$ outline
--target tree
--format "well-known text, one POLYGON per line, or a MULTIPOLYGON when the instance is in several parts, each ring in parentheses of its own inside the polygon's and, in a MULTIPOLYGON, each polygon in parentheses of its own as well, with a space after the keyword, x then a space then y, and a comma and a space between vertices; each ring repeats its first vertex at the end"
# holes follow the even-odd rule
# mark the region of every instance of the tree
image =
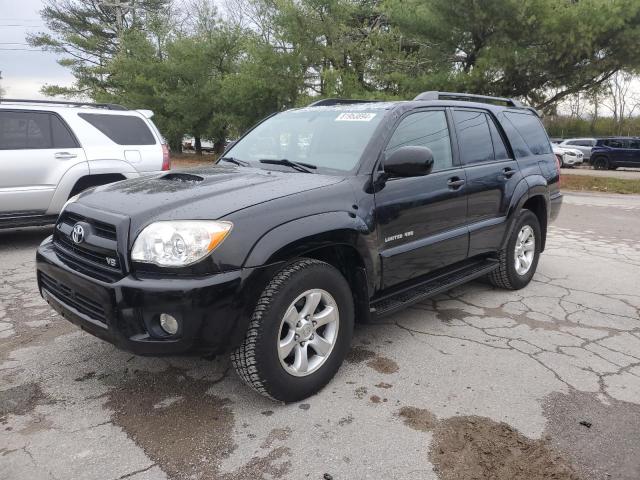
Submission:
POLYGON ((118 8, 102 0, 47 0, 40 13, 48 28, 52 33, 39 33, 27 36, 27 41, 31 46, 45 49, 64 55, 59 64, 70 69, 75 79, 75 84, 71 87, 48 85, 42 90, 46 95, 85 96, 92 98, 107 94, 111 88, 108 64, 118 52, 121 38, 129 31, 145 32, 155 25, 158 16, 166 14, 170 8, 171 0, 138 0, 132 3, 130 8, 118 8))
POLYGON ((454 2, 447 0, 389 0, 388 10, 391 23, 403 36, 402 50, 411 69, 399 78, 398 88, 406 97, 426 89, 448 89, 493 95, 524 98, 539 108, 549 108, 565 97, 601 84, 622 68, 640 65, 640 51, 636 47, 640 39, 640 3, 635 0, 572 2, 562 0, 462 0, 454 2))

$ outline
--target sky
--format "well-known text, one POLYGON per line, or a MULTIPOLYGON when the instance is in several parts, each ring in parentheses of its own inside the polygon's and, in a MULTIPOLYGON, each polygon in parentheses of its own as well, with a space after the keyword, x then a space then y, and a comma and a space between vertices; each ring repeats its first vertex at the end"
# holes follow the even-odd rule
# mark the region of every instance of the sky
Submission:
POLYGON ((43 6, 42 0, 0 0, 0 70, 2 78, 0 84, 5 91, 5 98, 23 98, 38 99, 45 98, 40 92, 40 88, 46 84, 68 85, 73 82, 73 78, 67 69, 60 66, 56 63, 57 55, 53 53, 40 51, 28 46, 25 39, 27 33, 34 33, 47 30, 38 12, 43 6))

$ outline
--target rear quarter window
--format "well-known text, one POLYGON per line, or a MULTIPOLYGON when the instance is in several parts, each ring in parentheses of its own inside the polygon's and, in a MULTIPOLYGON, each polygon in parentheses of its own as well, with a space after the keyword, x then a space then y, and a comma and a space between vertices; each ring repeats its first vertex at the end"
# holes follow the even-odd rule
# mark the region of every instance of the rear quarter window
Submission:
POLYGON ((116 115, 85 113, 78 113, 79 116, 101 132, 114 142, 120 145, 152 145, 156 144, 156 140, 146 124, 141 118, 130 115, 116 115))
POLYGON ((505 112, 504 116, 518 132, 532 154, 536 155, 551 154, 552 150, 549 139, 539 119, 534 115, 525 113, 505 112))

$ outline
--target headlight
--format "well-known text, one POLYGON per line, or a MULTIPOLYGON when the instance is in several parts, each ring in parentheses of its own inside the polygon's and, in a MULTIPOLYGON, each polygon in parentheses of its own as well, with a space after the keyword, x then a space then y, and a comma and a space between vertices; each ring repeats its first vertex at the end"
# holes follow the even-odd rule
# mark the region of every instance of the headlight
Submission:
POLYGON ((191 220, 189 221, 160 221, 147 226, 138 236, 134 244, 131 255, 132 260, 136 262, 152 263, 160 266, 177 267, 189 265, 198 261, 206 256, 222 243, 233 227, 232 222, 191 220))

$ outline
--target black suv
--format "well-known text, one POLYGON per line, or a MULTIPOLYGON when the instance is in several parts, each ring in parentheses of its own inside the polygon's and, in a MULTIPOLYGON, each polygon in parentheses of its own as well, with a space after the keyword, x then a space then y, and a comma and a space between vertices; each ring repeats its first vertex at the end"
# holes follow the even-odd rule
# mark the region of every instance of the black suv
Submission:
POLYGON ((593 168, 601 170, 614 170, 619 167, 631 167, 640 168, 640 138, 634 137, 617 137, 613 138, 608 138, 598 139, 592 150, 591 157, 591 163, 593 168))
POLYGON ((138 354, 174 354, 193 350, 210 353, 230 352, 237 373, 259 393, 283 401, 295 401, 313 394, 330 381, 348 352, 355 321, 371 321, 467 281, 483 276, 501 288, 520 289, 530 282, 544 247, 548 222, 556 216, 560 206, 559 169, 548 138, 536 113, 513 100, 427 91, 411 101, 383 102, 325 100, 270 116, 230 147, 218 164, 208 168, 179 171, 98 187, 69 201, 59 218, 53 234, 40 245, 37 255, 38 284, 42 295, 58 313, 92 334, 138 354))

